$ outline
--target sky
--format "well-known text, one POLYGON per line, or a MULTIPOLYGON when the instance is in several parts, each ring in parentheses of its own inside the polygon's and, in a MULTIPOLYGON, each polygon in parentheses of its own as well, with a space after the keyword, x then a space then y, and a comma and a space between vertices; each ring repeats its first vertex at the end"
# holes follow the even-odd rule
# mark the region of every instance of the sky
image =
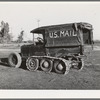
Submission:
POLYGON ((24 40, 32 40, 32 33, 30 33, 30 31, 38 27, 38 20, 40 20, 39 22, 39 26, 43 26, 52 25, 62 24, 78 22, 85 22, 89 23, 93 25, 93 32, 94 40, 100 40, 100 2, 0 2, 0 23, 3 19, 4 22, 8 22, 10 27, 10 32, 12 33, 14 41, 15 40, 16 40, 22 29, 23 31, 24 29, 24 40))

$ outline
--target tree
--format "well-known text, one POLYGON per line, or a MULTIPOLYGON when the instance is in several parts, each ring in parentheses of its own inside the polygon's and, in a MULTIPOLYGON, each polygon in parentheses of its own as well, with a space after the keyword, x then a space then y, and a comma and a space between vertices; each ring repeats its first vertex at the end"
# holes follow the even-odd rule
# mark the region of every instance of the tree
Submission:
POLYGON ((0 37, 4 37, 4 30, 5 24, 3 20, 1 23, 1 26, 0 37))
POLYGON ((11 41, 12 39, 12 37, 10 33, 9 32, 9 25, 6 21, 6 24, 3 20, 1 23, 1 25, 0 38, 0 43, 7 43, 11 41))
POLYGON ((24 32, 23 29, 20 33, 20 36, 19 34, 17 42, 20 43, 24 40, 23 39, 24 32))

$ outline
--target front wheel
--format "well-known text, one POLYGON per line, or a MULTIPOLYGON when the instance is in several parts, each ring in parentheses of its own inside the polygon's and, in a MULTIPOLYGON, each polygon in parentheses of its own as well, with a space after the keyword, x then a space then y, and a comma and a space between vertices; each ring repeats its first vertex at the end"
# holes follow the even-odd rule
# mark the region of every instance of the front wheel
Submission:
POLYGON ((8 58, 8 62, 11 67, 19 68, 21 66, 22 60, 22 59, 19 53, 15 52, 13 53, 11 53, 8 58))

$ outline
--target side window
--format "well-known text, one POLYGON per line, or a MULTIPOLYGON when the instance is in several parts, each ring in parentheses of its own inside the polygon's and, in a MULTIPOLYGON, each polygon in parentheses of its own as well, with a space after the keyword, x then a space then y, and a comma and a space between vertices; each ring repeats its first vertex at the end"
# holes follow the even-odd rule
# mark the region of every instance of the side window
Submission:
POLYGON ((39 38, 43 39, 43 35, 41 34, 36 33, 32 34, 35 35, 33 37, 35 42, 38 42, 38 38, 39 38))

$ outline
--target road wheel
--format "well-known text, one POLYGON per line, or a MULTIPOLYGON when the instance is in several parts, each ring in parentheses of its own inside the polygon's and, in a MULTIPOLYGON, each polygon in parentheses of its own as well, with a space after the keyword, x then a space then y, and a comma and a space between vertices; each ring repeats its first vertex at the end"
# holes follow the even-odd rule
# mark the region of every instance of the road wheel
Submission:
POLYGON ((36 71, 38 69, 39 65, 39 60, 36 58, 31 57, 29 58, 28 59, 26 62, 27 69, 31 71, 36 71))
POLYGON ((56 73, 60 74, 64 74, 66 71, 66 64, 65 66, 64 62, 60 61, 54 61, 54 69, 56 73))
POLYGON ((84 60, 80 58, 76 58, 78 59, 73 59, 72 62, 72 68, 76 69, 77 70, 82 70, 82 69, 84 66, 84 60))
POLYGON ((8 62, 11 67, 19 68, 21 66, 22 60, 22 59, 19 53, 15 52, 13 53, 11 53, 8 58, 8 62))
POLYGON ((78 65, 78 70, 82 70, 84 66, 84 60, 82 59, 80 59, 80 61, 78 65))
POLYGON ((47 72, 51 72, 53 64, 51 60, 47 59, 42 59, 40 63, 40 66, 43 71, 47 72))

